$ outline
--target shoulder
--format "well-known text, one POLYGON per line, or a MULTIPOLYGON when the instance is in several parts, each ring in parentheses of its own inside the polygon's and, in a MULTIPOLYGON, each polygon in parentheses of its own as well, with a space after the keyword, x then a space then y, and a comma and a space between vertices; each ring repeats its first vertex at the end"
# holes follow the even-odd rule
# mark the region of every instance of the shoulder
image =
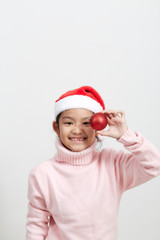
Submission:
POLYGON ((106 159, 111 158, 117 155, 118 153, 118 151, 112 148, 105 148, 101 150, 100 155, 101 158, 108 158, 106 159))
POLYGON ((106 163, 110 163, 109 162, 113 164, 116 162, 121 160, 126 153, 122 150, 118 150, 111 148, 105 148, 101 150, 100 155, 99 155, 101 160, 105 160, 106 163))
POLYGON ((51 167, 53 159, 51 159, 53 158, 49 159, 39 164, 32 168, 29 174, 30 177, 35 176, 44 175, 51 167))

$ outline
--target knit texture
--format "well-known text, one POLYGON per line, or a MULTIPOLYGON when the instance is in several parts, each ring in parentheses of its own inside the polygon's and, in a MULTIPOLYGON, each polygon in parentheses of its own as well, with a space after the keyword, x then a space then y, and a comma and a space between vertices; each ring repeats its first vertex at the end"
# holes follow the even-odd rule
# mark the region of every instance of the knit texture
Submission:
POLYGON ((129 129, 119 140, 129 152, 117 151, 110 149, 104 149, 101 151, 96 150, 96 141, 88 148, 81 152, 73 152, 65 148, 58 139, 56 144, 57 152, 53 158, 41 164, 32 170, 29 177, 29 183, 28 194, 29 202, 27 220, 27 240, 44 240, 47 236, 47 240, 117 240, 117 223, 120 200, 123 192, 127 190, 143 183, 160 174, 160 153, 142 134, 133 132, 129 129))

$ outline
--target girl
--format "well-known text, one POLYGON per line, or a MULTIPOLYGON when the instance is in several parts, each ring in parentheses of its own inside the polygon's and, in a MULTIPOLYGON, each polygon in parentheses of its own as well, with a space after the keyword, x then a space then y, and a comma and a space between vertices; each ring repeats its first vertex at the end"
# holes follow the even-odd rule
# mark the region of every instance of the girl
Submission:
POLYGON ((123 192, 127 190, 143 183, 160 174, 160 154, 158 150, 138 132, 134 132, 127 127, 124 111, 105 110, 105 106, 103 100, 96 90, 89 86, 84 86, 77 89, 69 91, 61 96, 55 103, 55 115, 56 121, 53 122, 53 128, 58 136, 56 143, 57 152, 53 158, 42 163, 31 171, 29 178, 29 185, 28 194, 29 202, 27 220, 27 240, 42 240, 46 239, 51 240, 117 240, 117 222, 120 200, 123 192), (120 143, 131 153, 116 151, 112 149, 104 149, 100 152, 96 148, 98 134, 104 136, 115 138, 120 143), (107 130, 96 132, 90 125, 89 119, 93 114, 100 111, 107 115, 109 128, 107 130))

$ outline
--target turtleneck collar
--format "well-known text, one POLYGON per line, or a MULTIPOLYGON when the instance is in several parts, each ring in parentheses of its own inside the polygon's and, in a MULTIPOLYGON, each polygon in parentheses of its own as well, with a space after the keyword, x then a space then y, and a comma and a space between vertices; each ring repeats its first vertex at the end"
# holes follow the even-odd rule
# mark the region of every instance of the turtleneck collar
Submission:
POLYGON ((55 157, 55 159, 57 162, 69 165, 78 166, 84 166, 89 164, 93 162, 95 158, 94 158, 97 152, 96 147, 97 139, 86 149, 82 151, 78 152, 74 152, 66 148, 62 143, 59 138, 57 138, 56 143, 57 153, 55 157))

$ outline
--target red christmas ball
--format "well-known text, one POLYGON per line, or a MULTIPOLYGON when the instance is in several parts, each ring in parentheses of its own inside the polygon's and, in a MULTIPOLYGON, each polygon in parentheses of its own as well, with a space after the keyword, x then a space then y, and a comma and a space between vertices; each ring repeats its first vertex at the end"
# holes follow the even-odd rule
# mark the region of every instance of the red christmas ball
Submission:
POLYGON ((93 114, 90 120, 91 127, 96 130, 102 130, 107 126, 108 122, 106 115, 100 112, 93 114))

